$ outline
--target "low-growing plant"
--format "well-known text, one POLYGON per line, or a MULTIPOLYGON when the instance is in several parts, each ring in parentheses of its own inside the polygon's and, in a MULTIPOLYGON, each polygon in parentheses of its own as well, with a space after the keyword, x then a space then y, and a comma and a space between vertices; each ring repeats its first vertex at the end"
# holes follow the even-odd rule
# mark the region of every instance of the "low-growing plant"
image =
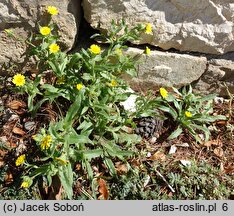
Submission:
POLYGON ((180 172, 176 173, 172 173, 172 172, 168 174, 169 183, 175 188, 176 192, 175 199, 200 199, 204 200, 219 199, 228 199, 233 192, 231 185, 233 184, 233 179, 229 176, 225 174, 221 173, 220 169, 213 167, 205 162, 198 163, 193 161, 190 166, 185 166, 179 165, 180 172))
POLYGON ((37 63, 36 67, 37 71, 34 79, 30 79, 22 74, 16 74, 13 78, 13 82, 21 92, 28 94, 28 107, 33 116, 37 115, 37 110, 46 103, 51 104, 58 112, 57 121, 50 124, 48 128, 41 129, 37 134, 33 136, 41 153, 36 162, 27 162, 27 153, 18 157, 16 161, 17 166, 25 165, 25 173, 21 187, 28 188, 38 176, 46 176, 49 187, 51 185, 53 176, 58 176, 64 189, 69 199, 72 199, 73 173, 73 168, 76 162, 81 163, 83 168, 87 173, 90 180, 94 177, 91 165, 91 160, 95 158, 100 158, 109 171, 111 176, 116 177, 116 170, 113 160, 118 159, 124 161, 135 152, 127 150, 125 146, 129 139, 133 143, 139 141, 139 137, 133 134, 127 134, 122 127, 128 123, 128 113, 120 106, 120 102, 125 101, 131 93, 126 91, 129 87, 119 75, 126 73, 132 76, 136 74, 135 62, 133 58, 123 53, 122 50, 126 48, 125 42, 138 39, 141 33, 146 30, 147 25, 138 25, 130 29, 123 21, 117 23, 112 21, 111 30, 107 37, 99 34, 94 36, 101 38, 110 45, 104 50, 97 44, 92 44, 88 50, 81 49, 81 51, 74 54, 67 54, 61 51, 57 35, 54 31, 56 28, 55 24, 51 22, 46 26, 39 26, 40 34, 37 34, 35 38, 31 40, 29 44, 33 44, 31 54, 35 59, 37 63))
POLYGON ((210 132, 207 126, 211 123, 220 120, 226 120, 226 117, 222 115, 213 115, 213 100, 217 95, 213 94, 205 96, 202 96, 198 94, 193 94, 191 85, 183 87, 180 91, 173 87, 174 93, 169 93, 165 88, 160 88, 160 92, 161 96, 155 99, 155 104, 157 108, 165 113, 169 114, 170 118, 177 124, 177 129, 171 133, 168 139, 173 139, 179 136, 185 129, 194 137, 197 142, 201 143, 209 140, 210 132), (205 140, 201 139, 198 134, 202 132, 205 136, 205 140))

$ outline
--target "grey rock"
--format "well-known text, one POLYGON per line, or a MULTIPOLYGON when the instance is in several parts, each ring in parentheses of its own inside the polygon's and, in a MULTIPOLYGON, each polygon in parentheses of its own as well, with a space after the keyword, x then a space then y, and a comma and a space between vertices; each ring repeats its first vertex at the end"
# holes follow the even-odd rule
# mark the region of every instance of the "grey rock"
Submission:
POLYGON ((167 52, 157 51, 151 51, 150 55, 143 54, 144 50, 136 48, 130 48, 126 51, 127 54, 132 56, 141 55, 139 62, 138 73, 138 77, 134 78, 127 76, 123 76, 131 86, 132 89, 145 91, 150 89, 157 90, 158 88, 163 86, 166 87, 170 86, 179 87, 190 84, 190 83, 199 79, 205 71, 206 69, 207 60, 206 57, 198 57, 185 54, 180 54, 167 52))
POLYGON ((158 46, 166 50, 173 48, 182 51, 192 51, 204 53, 221 54, 234 51, 234 7, 233 0, 157 0, 114 0, 116 1, 110 0, 83 0, 84 13, 86 20, 90 23, 93 28, 101 30, 103 32, 107 32, 110 27, 111 20, 119 20, 124 18, 129 26, 134 26, 138 23, 151 23, 153 27, 153 35, 143 34, 141 39, 138 43, 143 44, 147 43, 156 46, 158 46))
POLYGON ((60 44, 62 44, 63 50, 70 50, 74 44, 77 35, 80 19, 80 0, 61 0, 57 1, 41 0, 10 0, 1 0, 0 7, 0 47, 1 51, 0 60, 0 66, 4 63, 6 64, 9 62, 23 62, 24 58, 23 55, 25 52, 27 47, 24 41, 29 36, 31 32, 38 32, 38 24, 43 25, 47 24, 48 14, 47 16, 45 12, 47 6, 52 5, 57 7, 59 11, 58 15, 53 17, 54 22, 58 25, 59 29, 58 32, 60 36, 60 44), (13 38, 8 36, 4 31, 5 29, 9 29, 21 40, 16 40, 13 38))
POLYGON ((234 94, 234 57, 233 60, 219 59, 213 59, 208 62, 208 67, 204 74, 203 74, 199 80, 194 86, 196 90, 200 92, 205 94, 210 93, 216 93, 221 96, 228 96, 227 87, 228 91, 232 94, 234 94))

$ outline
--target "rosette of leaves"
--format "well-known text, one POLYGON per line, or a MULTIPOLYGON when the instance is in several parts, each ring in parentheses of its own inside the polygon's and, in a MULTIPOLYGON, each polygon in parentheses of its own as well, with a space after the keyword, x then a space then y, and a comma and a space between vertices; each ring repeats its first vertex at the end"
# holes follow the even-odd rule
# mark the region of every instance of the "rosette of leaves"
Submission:
POLYGON ((177 126, 176 130, 172 132, 168 139, 173 139, 179 136, 185 129, 194 137, 197 142, 201 143, 208 140, 210 135, 210 132, 208 128, 208 125, 218 120, 226 120, 226 117, 222 115, 213 115, 213 100, 216 96, 215 94, 211 94, 206 96, 202 96, 198 94, 193 93, 191 85, 183 87, 180 91, 175 88, 172 88, 175 93, 168 93, 168 96, 164 98, 158 97, 156 105, 158 109, 169 115, 170 119, 171 119, 175 122, 177 126), (198 134, 198 133, 202 132, 206 139, 202 141, 198 134))

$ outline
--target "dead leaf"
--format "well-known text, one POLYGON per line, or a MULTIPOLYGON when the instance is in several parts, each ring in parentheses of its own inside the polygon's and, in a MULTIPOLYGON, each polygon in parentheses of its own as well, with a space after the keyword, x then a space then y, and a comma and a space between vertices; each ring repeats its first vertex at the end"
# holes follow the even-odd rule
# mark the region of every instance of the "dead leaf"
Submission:
POLYGON ((82 164, 78 163, 75 165, 75 170, 78 171, 80 171, 82 166, 80 165, 82 164))
POLYGON ((116 170, 119 174, 123 174, 128 172, 128 169, 126 164, 122 164, 121 162, 116 162, 118 163, 115 163, 116 170))
POLYGON ((224 154, 223 149, 220 147, 218 147, 214 149, 214 154, 219 157, 222 157, 224 154))
POLYGON ((22 101, 14 100, 10 102, 6 105, 11 109, 16 110, 20 108, 26 108, 26 103, 22 101))
POLYGON ((226 125, 227 123, 227 121, 221 120, 222 121, 217 121, 216 124, 221 125, 226 125))
POLYGON ((104 200, 102 199, 106 200, 108 199, 109 193, 107 188, 106 181, 104 179, 100 178, 98 180, 99 187, 98 192, 99 190, 100 196, 99 195, 98 200, 104 200))
POLYGON ((13 177, 12 173, 9 173, 9 172, 5 175, 4 180, 6 184, 9 184, 13 182, 13 177))
POLYGON ((224 170, 224 166, 222 161, 220 164, 220 171, 223 172, 224 170))
POLYGON ((217 140, 210 140, 206 142, 205 141, 204 146, 209 147, 213 145, 219 146, 217 145, 219 145, 219 141, 217 140))
POLYGON ((48 189, 48 199, 51 200, 61 200, 62 198, 63 186, 62 188, 61 182, 58 176, 59 175, 56 175, 52 177, 52 183, 50 187, 48 189))
POLYGON ((26 134, 26 132, 21 129, 17 127, 14 127, 12 131, 14 133, 19 135, 23 135, 22 136, 26 134))
POLYGON ((165 161, 166 159, 166 155, 163 153, 159 151, 158 151, 147 160, 157 161, 155 160, 165 161))
POLYGON ((174 154, 176 152, 177 148, 175 145, 173 145, 170 147, 169 154, 174 154))
POLYGON ((225 174, 229 174, 233 172, 234 172, 234 165, 232 166, 230 166, 226 168, 224 168, 224 172, 225 174))

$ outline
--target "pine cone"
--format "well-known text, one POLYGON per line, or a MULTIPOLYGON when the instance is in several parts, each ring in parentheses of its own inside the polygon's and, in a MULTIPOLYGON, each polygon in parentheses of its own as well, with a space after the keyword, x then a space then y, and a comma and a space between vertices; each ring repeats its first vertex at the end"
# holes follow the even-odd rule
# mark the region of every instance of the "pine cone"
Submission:
POLYGON ((157 117, 142 117, 138 119, 134 119, 135 122, 137 127, 135 130, 135 133, 145 138, 149 138, 153 136, 154 134, 158 132, 159 134, 162 129, 164 120, 161 119, 157 117))

